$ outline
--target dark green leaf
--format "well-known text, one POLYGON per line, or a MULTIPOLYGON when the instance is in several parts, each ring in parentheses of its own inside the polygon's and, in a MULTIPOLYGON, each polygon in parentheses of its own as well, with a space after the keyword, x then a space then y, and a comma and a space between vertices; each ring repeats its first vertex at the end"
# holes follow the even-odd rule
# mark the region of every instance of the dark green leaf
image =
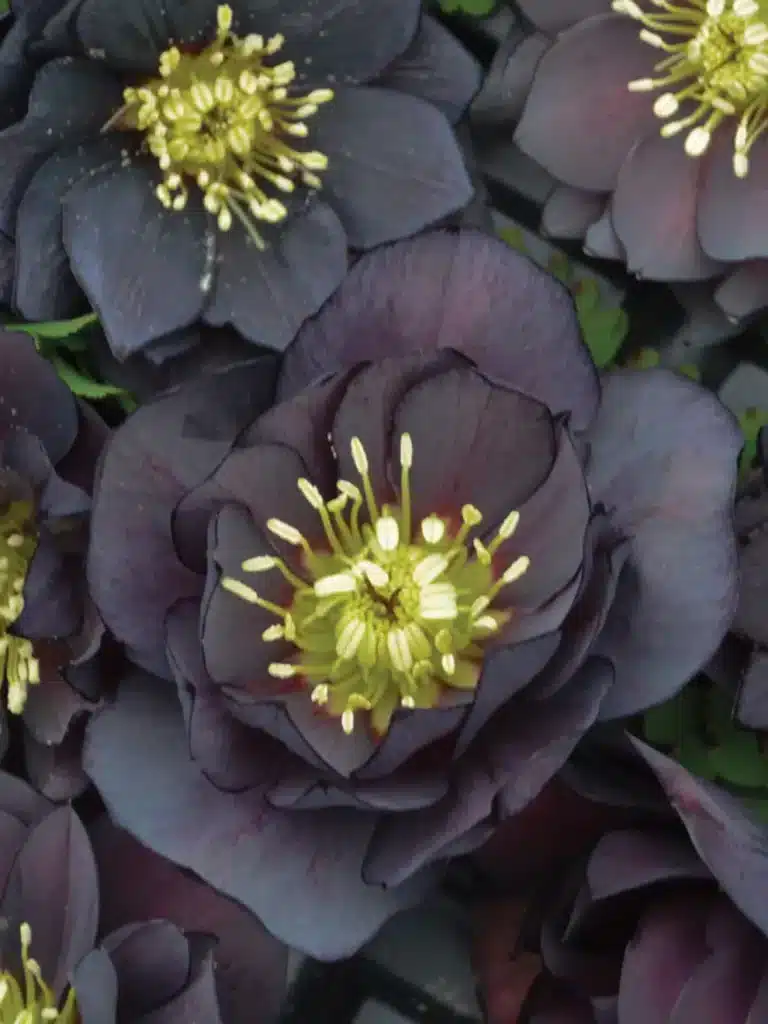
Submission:
POLYGON ((757 735, 734 728, 718 747, 709 751, 709 764, 718 777, 730 784, 756 788, 768 785, 768 762, 760 752, 757 735))
POLYGON ((125 390, 114 385, 100 382, 82 372, 60 357, 52 356, 50 360, 60 378, 70 389, 73 393, 79 397, 95 400, 103 399, 112 396, 122 396, 126 394, 125 390))
POLYGON ((56 340, 68 338, 76 334, 84 328, 97 322, 98 318, 95 313, 90 313, 71 320, 36 323, 10 324, 5 324, 6 330, 28 333, 37 339, 56 340))

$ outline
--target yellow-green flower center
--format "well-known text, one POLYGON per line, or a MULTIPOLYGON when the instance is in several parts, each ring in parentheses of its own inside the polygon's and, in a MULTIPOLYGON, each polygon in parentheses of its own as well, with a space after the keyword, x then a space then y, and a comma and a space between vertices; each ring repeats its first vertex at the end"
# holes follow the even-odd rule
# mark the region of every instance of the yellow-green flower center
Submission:
POLYGON ((667 54, 654 67, 658 77, 635 80, 629 83, 629 90, 637 92, 663 90, 654 103, 654 112, 666 122, 660 131, 664 138, 686 131, 685 150, 692 158, 702 155, 708 148, 714 132, 726 118, 737 118, 733 160, 734 173, 743 179, 749 172, 749 152, 768 123, 768 27, 764 0, 691 0, 675 4, 661 0, 647 0, 656 10, 646 12, 636 0, 613 0, 612 8, 642 23, 640 38, 649 45, 667 54), (684 103, 687 107, 684 116, 678 117, 684 103))
POLYGON ((32 509, 28 502, 12 502, 0 517, 0 683, 4 677, 7 681, 7 704, 10 711, 15 714, 22 713, 25 704, 28 685, 39 683, 39 666, 30 641, 10 634, 7 630, 20 616, 24 606, 23 589, 29 564, 36 546, 36 539, 31 529, 32 509))
POLYGON ((293 193, 298 182, 316 190, 322 185, 318 173, 327 167, 326 155, 300 146, 309 133, 305 121, 334 96, 331 89, 317 89, 299 96, 293 87, 295 68, 291 61, 276 63, 272 60, 285 44, 281 34, 267 39, 251 33, 242 39, 231 33, 233 13, 230 6, 218 6, 216 39, 200 53, 183 53, 174 45, 161 54, 158 79, 124 90, 125 104, 105 127, 143 131, 148 149, 156 158, 165 178, 155 191, 159 200, 168 209, 183 210, 188 202, 190 182, 203 192, 205 209, 217 218, 219 230, 228 231, 237 219, 260 248, 265 244, 256 227, 257 222, 277 223, 287 216, 287 207, 277 196, 293 193))
POLYGON ((31 942, 31 929, 25 922, 20 929, 23 978, 21 983, 9 972, 0 972, 0 1024, 43 1024, 49 1022, 56 1024, 77 1024, 79 1017, 74 990, 70 988, 60 1010, 55 995, 42 978, 39 964, 29 954, 31 942))
POLYGON ((379 507, 370 478, 367 455, 358 437, 351 441, 352 456, 362 486, 340 479, 337 496, 326 502, 315 486, 305 479, 298 480, 299 491, 320 516, 328 550, 316 551, 296 528, 278 519, 268 520, 267 527, 275 536, 302 549, 303 576, 297 575, 282 560, 268 555, 246 559, 241 568, 250 574, 278 570, 293 587, 293 601, 285 608, 264 599, 255 589, 229 576, 221 579, 222 586, 238 596, 273 613, 278 620, 263 633, 264 642, 289 641, 295 648, 295 657, 269 665, 270 674, 277 679, 300 680, 310 689, 312 701, 340 720, 345 733, 352 733, 357 713, 368 712, 372 728, 379 734, 386 732, 395 709, 431 708, 439 702, 443 688, 474 689, 479 679, 485 642, 510 618, 510 611, 492 606, 500 591, 526 573, 530 560, 521 554, 499 576, 492 565, 498 548, 515 533, 520 513, 511 511, 488 544, 468 535, 483 522, 481 512, 470 504, 461 509, 461 525, 454 531, 449 520, 432 513, 413 526, 410 487, 413 447, 408 433, 400 438, 400 505, 379 507))

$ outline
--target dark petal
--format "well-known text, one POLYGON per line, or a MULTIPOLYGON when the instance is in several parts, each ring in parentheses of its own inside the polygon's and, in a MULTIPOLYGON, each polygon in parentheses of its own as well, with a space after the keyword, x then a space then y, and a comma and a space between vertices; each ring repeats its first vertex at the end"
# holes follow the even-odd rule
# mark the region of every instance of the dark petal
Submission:
POLYGON ((560 184, 555 188, 546 201, 542 211, 541 228, 543 233, 554 238, 578 240, 584 238, 590 226, 599 219, 605 208, 605 196, 600 193, 587 191, 560 184))
POLYGON ((238 434, 270 403, 274 382, 260 360, 225 370, 199 377, 181 389, 140 408, 112 437, 103 456, 91 523, 92 541, 89 557, 88 575, 91 594, 109 628, 129 649, 129 653, 162 674, 169 675, 166 659, 163 621, 170 605, 185 597, 200 597, 204 579, 183 566, 174 548, 171 526, 173 511, 183 495, 206 479, 224 459, 238 434))
POLYGON ((470 120, 477 133, 488 137, 489 142, 499 154, 513 153, 509 140, 523 109, 538 62, 551 44, 551 39, 541 33, 526 34, 521 27, 512 30, 496 51, 481 88, 471 107, 470 120))
POLYGON ((29 95, 40 62, 30 57, 29 40, 43 30, 48 19, 55 15, 61 4, 61 0, 42 0, 22 3, 10 3, 12 14, 7 13, 8 5, 5 6, 2 27, 2 44, 0 51, 0 123, 4 127, 22 118, 26 112, 29 95))
POLYGON ((636 143, 620 170, 612 202, 611 212, 614 228, 625 250, 628 269, 648 279, 666 281, 702 280, 721 274, 726 267, 708 257, 702 248, 696 231, 696 211, 702 172, 702 162, 687 155, 678 138, 665 139, 654 132, 636 143), (659 188, 659 181, 664 181, 664 188, 659 188))
POLYGON ((180 930, 169 921, 155 920, 139 923, 134 921, 101 940, 117 972, 121 1014, 129 1019, 137 1018, 142 1019, 160 1004, 168 1001, 181 991, 188 977, 191 965, 189 944, 180 930))
POLYGON ((63 742, 57 745, 41 743, 29 732, 24 732, 24 763, 26 775, 38 790, 44 795, 57 803, 62 803, 76 798, 85 792, 90 783, 82 767, 82 747, 85 724, 85 719, 72 726, 63 742))
MULTIPOLYGON (((3 828, 14 820, 28 827, 36 826, 51 810, 52 804, 21 779, 4 772, 0 772, 0 812, 4 815, 3 828)), ((0 851, 9 845, 7 835, 0 829, 0 851)), ((16 834, 17 829, 13 825, 11 834, 16 834)))
POLYGON ((209 949, 197 964, 193 966, 189 981, 178 995, 142 1018, 143 1024, 187 1024, 191 1020, 199 1019, 207 1024, 221 1024, 222 1020, 216 988, 218 974, 213 952, 209 949))
POLYGON ((591 455, 588 473, 594 501, 604 503, 615 528, 630 539, 630 554, 618 585, 616 598, 594 652, 609 658, 616 668, 616 682, 602 707, 601 718, 626 716, 670 697, 714 652, 734 615, 736 594, 736 555, 731 513, 737 456, 743 440, 730 414, 707 392, 681 377, 661 370, 614 372, 604 378, 602 406, 590 438, 591 455))
MULTIPOLYGON (((646 913, 634 938, 627 948, 620 982, 619 1003, 622 1024, 646 1024, 650 1021, 671 1021, 675 1019, 680 994, 697 968, 706 964, 708 951, 699 911, 689 896, 660 902, 646 913)), ((720 1018, 720 1024, 725 1024, 726 1018, 720 1018)))
MULTIPOLYGON (((362 780, 386 780, 403 765, 407 772, 409 759, 445 737, 453 735, 461 724, 467 713, 467 707, 459 703, 413 712, 396 710, 388 731, 378 744, 369 760, 356 774, 356 778, 362 780)), ((448 752, 445 756, 445 768, 448 763, 448 752)))
POLYGON ((746 178, 737 178, 733 171, 733 134, 728 131, 720 131, 714 138, 711 153, 707 156, 698 206, 698 233, 703 248, 714 259, 732 261, 768 257, 765 206, 761 200, 762 194, 761 185, 768 172, 768 136, 762 134, 750 152, 750 170, 746 178))
POLYGON ((768 585, 768 534, 761 523, 746 535, 750 539, 741 547, 739 561, 739 584, 738 605, 734 622, 734 629, 762 646, 768 644, 768 623, 765 613, 766 585, 768 585))
MULTIPOLYGON (((505 568, 518 556, 527 555, 531 564, 525 574, 500 593, 497 604, 529 611, 545 604, 566 587, 577 574, 583 562, 586 533, 591 514, 590 499, 580 459, 566 426, 558 425, 555 437, 556 454, 549 473, 541 485, 528 500, 508 507, 508 512, 515 508, 520 512, 519 524, 513 536, 498 548, 498 562, 505 568)), ((521 453, 512 446, 510 465, 516 473, 521 453)), ((514 630, 516 624, 513 620, 509 627, 514 630)))
POLYGON ((454 124, 459 120, 480 85, 482 77, 481 68, 474 58, 440 22, 424 14, 418 32, 410 47, 387 68, 376 84, 384 88, 397 90, 424 99, 439 109, 454 124))
POLYGON ((610 191, 614 186, 621 166, 635 141, 651 131, 658 131, 658 122, 646 93, 629 92, 627 85, 632 80, 651 76, 658 52, 639 38, 636 22, 623 15, 605 14, 588 20, 564 32, 538 64, 532 87, 515 138, 520 147, 554 176, 569 185, 594 191, 610 191))
MULTIPOLYGON (((716 953, 700 966, 682 992, 674 1008, 671 1024, 734 1024, 741 1024, 745 1021, 757 992, 764 965, 764 953, 760 959, 753 953, 752 957, 741 958, 737 949, 726 949, 716 953)), ((635 1024, 630 1018, 627 1024, 635 1024)))
POLYGON ((295 774, 304 767, 303 763, 271 736, 257 733, 229 713, 226 701, 207 673, 203 663, 199 637, 199 625, 196 603, 190 601, 177 604, 167 619, 168 657, 179 686, 179 695, 187 725, 190 755, 200 769, 218 788, 237 791, 272 784, 281 776, 295 774))
POLYGON ((0 330, 0 364, 3 370, 0 380, 0 441, 5 440, 11 430, 22 427, 30 434, 40 440, 51 462, 55 464, 66 455, 74 443, 78 428, 78 410, 71 393, 61 381, 50 364, 37 353, 32 339, 22 334, 0 330))
POLYGON ((768 305, 768 259, 746 261, 734 269, 717 289, 714 295, 715 301, 728 317, 739 320, 763 309, 768 305))
MULTIPOLYGON (((220 580, 226 576, 256 588, 263 599, 284 607, 290 606, 294 591, 277 569, 257 576, 243 572, 241 567, 245 559, 274 553, 242 507, 228 505, 217 512, 211 523, 209 538, 209 573, 206 590, 210 596, 204 601, 199 628, 206 668, 215 684, 226 684, 243 690, 256 697, 274 696, 284 691, 285 685, 268 674, 269 663, 286 660, 296 649, 288 641, 267 642, 261 638, 266 628, 280 621, 274 614, 244 600, 220 586, 220 580)), ((265 481, 275 479, 267 474, 256 477, 263 489, 265 481)))
POLYGON ((311 700, 308 689, 286 695, 284 702, 290 721, 312 750, 321 761, 338 775, 347 778, 359 770, 361 766, 369 762, 376 749, 376 740, 363 729, 356 729, 350 737, 342 732, 339 719, 323 714, 311 700))
POLYGON ((751 658, 746 672, 741 682, 738 695, 737 714, 739 723, 750 729, 758 731, 768 731, 768 654, 762 650, 758 650, 751 658))
POLYGON ((121 87, 109 74, 86 60, 66 58, 48 62, 36 76, 25 119, 0 133, 0 230, 10 237, 14 236, 16 211, 26 186, 37 168, 48 155, 63 144, 80 142, 98 135, 101 128, 122 101, 121 87))
POLYGON ((570 411, 574 428, 580 430, 590 422, 598 402, 598 384, 591 358, 581 339, 571 297, 561 285, 500 240, 470 229, 455 233, 435 231, 361 257, 337 292, 317 317, 306 324, 286 354, 280 386, 281 396, 293 395, 324 374, 369 359, 433 353, 451 347, 476 362, 483 373, 500 380, 547 405, 553 414, 570 411))
POLYGON ((764 973, 761 980, 755 999, 750 1011, 750 1015, 745 1024, 754 1024, 766 1018, 768 1011, 768 974, 764 973))
POLYGON ((454 753, 454 757, 462 755, 478 732, 499 709, 523 689, 548 664, 556 650, 561 635, 557 632, 547 634, 517 645, 492 652, 486 658, 474 702, 464 723, 454 753))
POLYGON ((24 608, 14 625, 19 634, 33 640, 43 638, 68 638, 77 631, 82 620, 82 558, 69 558, 63 557, 56 537, 48 530, 42 530, 39 535, 37 545, 24 584, 24 608))
POLYGON ((551 416, 545 407, 518 392, 494 386, 470 368, 448 370, 417 385, 409 390, 395 411, 393 431, 393 463, 397 465, 400 438, 405 432, 412 436, 414 453, 411 481, 412 506, 414 523, 433 513, 451 515, 456 521, 465 502, 475 505, 483 514, 483 526, 490 530, 499 525, 509 512, 521 506, 535 494, 549 475, 555 455, 555 441, 551 416))
POLYGON ((75 317, 88 309, 83 296, 70 268, 62 238, 63 224, 62 202, 70 188, 83 178, 119 160, 122 142, 113 137, 55 153, 47 159, 31 179, 19 206, 16 224, 17 253, 13 302, 20 315, 31 322, 75 317))
POLYGON ((632 739, 633 745, 654 773, 686 829, 697 851, 721 887, 739 908, 764 934, 768 934, 768 904, 754 897, 764 890, 768 877, 768 831, 763 823, 752 817, 741 802, 717 786, 691 775, 683 766, 636 739, 632 739))
POLYGON ((179 212, 165 210, 154 195, 154 171, 144 159, 83 179, 68 192, 64 200, 63 237, 74 275, 100 318, 111 347, 117 358, 126 358, 160 336, 189 325, 199 317, 207 298, 201 282, 207 269, 207 215, 197 209, 179 212))
POLYGON ((458 777, 454 790, 441 802, 414 815, 392 815, 381 819, 374 835, 364 868, 364 877, 371 882, 396 886, 425 865, 441 857, 441 851, 490 816, 500 795, 508 814, 516 813, 532 800, 560 767, 595 717, 609 678, 595 674, 564 694, 557 695, 545 708, 541 705, 523 709, 513 706, 498 713, 478 736, 476 747, 469 750, 458 764, 458 777))
POLYGON ((72 984, 77 994, 77 1005, 81 1024, 117 1024, 118 993, 117 976, 108 954, 100 947, 89 953, 75 968, 72 977, 72 984))
POLYGON ((0 232, 0 303, 6 306, 11 305, 13 297, 14 272, 16 256, 15 246, 12 240, 0 232))
POLYGON ((264 232, 267 248, 260 251, 239 226, 216 237, 218 266, 212 300, 203 313, 204 322, 218 326, 229 322, 249 340, 282 351, 290 342, 305 319, 316 312, 342 280, 347 268, 347 242, 344 230, 334 211, 324 203, 316 202, 308 210, 299 212, 283 224, 264 232))
POLYGON ((24 723, 31 734, 43 747, 54 747, 62 742, 72 721, 77 715, 95 710, 96 705, 88 701, 71 686, 66 681, 57 671, 60 666, 55 663, 62 659, 56 656, 58 650, 52 659, 54 663, 52 669, 47 665, 45 656, 38 656, 42 662, 41 669, 42 683, 29 689, 24 710, 24 723))
POLYGON ((167 919, 186 931, 205 932, 217 938, 215 953, 219 996, 225 1020, 248 1020, 248 1010, 258 1007, 265 1020, 271 1020, 279 1008, 285 985, 286 949, 269 935, 257 919, 237 903, 226 898, 188 873, 183 872, 118 829, 104 815, 92 829, 92 838, 101 884, 101 917, 103 930, 110 931, 136 920, 159 918, 167 919), (131 878, 131 886, 121 884, 125 878, 131 878))
POLYGON ((88 837, 78 817, 70 807, 62 806, 51 813, 31 832, 14 865, 2 903, 3 914, 13 922, 5 942, 16 943, 21 922, 29 923, 33 938, 32 951, 48 984, 58 993, 62 992, 74 967, 91 949, 95 939, 98 920, 98 886, 95 862, 88 837))
POLYGON ((187 752, 180 710, 175 698, 140 675, 122 684, 115 703, 91 722, 85 756, 86 765, 115 822, 160 854, 189 869, 260 917, 272 934, 315 957, 334 959, 353 953, 394 913, 421 897, 428 879, 425 875, 412 885, 389 891, 363 884, 360 867, 377 817, 358 811, 286 812, 271 810, 256 791, 238 795, 219 792, 196 770, 187 752))
POLYGON ((337 2, 306 0, 239 0, 234 4, 235 16, 234 29, 240 33, 251 32, 269 35, 279 32, 285 36, 285 56, 296 63, 298 80, 327 85, 351 83, 371 79, 388 67, 411 43, 418 26, 421 8, 418 0, 393 0, 384 17, 378 0, 343 0, 337 2))
POLYGON ((563 30, 587 18, 604 13, 610 8, 609 0, 518 0, 520 8, 529 20, 541 29, 554 34, 563 30))
MULTIPOLYGON (((75 24, 82 47, 94 60, 103 60, 111 67, 119 71, 156 73, 160 54, 168 47, 169 39, 164 6, 154 0, 144 0, 140 3, 117 7, 109 0, 86 0, 80 7, 75 24)), ((211 11, 211 28, 215 18, 211 11)))
POLYGON ((626 255, 614 227, 609 209, 600 219, 590 226, 584 238, 584 252, 595 257, 623 261, 626 255))
MULTIPOLYGON (((398 405, 408 391, 416 385, 440 374, 452 366, 465 365, 464 361, 451 352, 443 351, 438 357, 420 356, 409 358, 386 358, 363 366, 349 382, 335 415, 331 431, 335 456, 336 468, 335 476, 339 479, 356 480, 358 476, 351 453, 351 437, 359 438, 365 450, 368 461, 371 484, 380 503, 396 500, 391 461, 392 421, 398 405)), ((399 452, 395 452, 394 466, 399 466, 399 452)))
POLYGON ((339 216, 352 248, 366 249, 415 233, 465 207, 473 197, 473 188, 457 142, 443 113, 419 98, 377 88, 344 88, 336 90, 335 98, 312 118, 312 138, 317 148, 329 157, 328 169, 322 173, 323 193, 339 216))

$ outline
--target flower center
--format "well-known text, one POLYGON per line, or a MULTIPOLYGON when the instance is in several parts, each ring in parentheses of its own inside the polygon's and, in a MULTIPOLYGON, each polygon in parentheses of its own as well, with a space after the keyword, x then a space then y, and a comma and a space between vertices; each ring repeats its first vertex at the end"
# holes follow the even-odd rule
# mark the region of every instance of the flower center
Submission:
POLYGON ((155 191, 159 200, 167 209, 182 210, 187 206, 190 181, 203 192, 205 209, 217 218, 218 229, 228 231, 237 218, 259 249, 265 246, 255 222, 277 223, 287 216, 287 208, 277 195, 293 193, 298 182, 314 190, 322 185, 317 173, 327 167, 327 157, 318 151, 293 148, 309 135, 305 121, 334 96, 331 89, 317 89, 301 96, 294 93, 295 68, 293 62, 271 63, 285 42, 280 34, 267 39, 253 33, 241 39, 230 32, 234 12, 227 4, 217 8, 217 36, 201 53, 183 53, 174 45, 161 55, 159 65, 160 78, 124 91, 125 104, 104 127, 143 131, 147 148, 156 158, 165 178, 155 191))
POLYGON ((337 496, 325 503, 318 489, 306 479, 298 480, 299 491, 320 516, 329 550, 315 551, 299 530, 280 520, 268 520, 267 527, 275 536, 302 549, 306 579, 295 574, 283 561, 269 555, 248 559, 241 566, 246 573, 279 570, 293 587, 293 601, 286 609, 263 599, 256 590, 228 576, 221 579, 222 586, 234 594, 269 611, 280 620, 262 634, 266 642, 287 640, 296 647, 295 657, 269 665, 270 674, 277 679, 300 679, 311 689, 311 700, 340 721, 345 734, 353 732, 356 714, 367 711, 374 732, 385 734, 395 709, 431 708, 439 702, 443 688, 475 689, 480 675, 484 644, 510 617, 511 611, 492 607, 499 591, 525 574, 531 561, 525 556, 518 557, 498 576, 492 559, 501 544, 515 533, 520 513, 510 512, 488 545, 468 534, 482 523, 481 512, 470 504, 461 509, 461 525, 453 532, 449 520, 432 513, 413 530, 410 493, 413 447, 409 434, 403 434, 400 441, 400 507, 378 506, 369 475, 368 457, 359 438, 352 438, 351 452, 362 486, 340 479, 337 496), (368 522, 359 522, 365 506, 368 522))
POLYGON ((654 113, 667 122, 661 129, 662 137, 670 137, 686 130, 685 152, 697 158, 708 149, 714 131, 728 117, 738 118, 734 144, 733 170, 740 179, 748 175, 750 150, 768 123, 768 29, 759 0, 691 0, 680 5, 658 0, 649 0, 659 12, 645 12, 635 0, 613 0, 612 9, 631 17, 643 25, 639 38, 667 55, 654 66, 659 77, 635 80, 628 84, 631 91, 664 90, 654 104, 654 113), (674 120, 683 102, 690 106, 690 113, 674 120))
POLYGON ((23 987, 15 977, 7 972, 0 973, 0 1024, 42 1024, 47 1021, 56 1024, 76 1024, 79 1019, 74 990, 70 988, 63 1006, 59 1009, 55 995, 42 979, 39 963, 29 956, 31 941, 31 929, 25 922, 20 929, 23 976, 23 987))
POLYGON ((24 606, 23 589, 29 564, 36 546, 36 540, 31 530, 32 509, 28 502, 12 502, 0 517, 0 683, 5 676, 8 685, 7 704, 10 711, 15 714, 21 714, 25 704, 28 685, 39 683, 39 664, 33 652, 32 643, 27 639, 9 634, 8 629, 20 616, 24 606))

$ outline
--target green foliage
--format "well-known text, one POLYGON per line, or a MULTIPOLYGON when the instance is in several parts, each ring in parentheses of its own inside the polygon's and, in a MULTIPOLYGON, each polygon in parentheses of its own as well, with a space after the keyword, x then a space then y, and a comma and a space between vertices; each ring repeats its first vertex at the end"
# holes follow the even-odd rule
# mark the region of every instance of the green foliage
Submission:
MULTIPOLYGON (((627 368, 638 369, 650 369, 659 365, 660 361, 660 355, 658 350, 650 348, 642 348, 636 352, 623 363, 627 368)), ((700 372, 697 366, 693 364, 681 364, 675 368, 675 372, 687 377, 695 382, 700 382, 700 372)))
POLYGON ((496 5, 496 0, 437 0, 437 5, 445 14, 453 14, 460 13, 475 17, 484 17, 490 14, 494 9, 496 5))
POLYGON ((87 330, 98 322, 97 314, 91 313, 71 320, 34 323, 10 323, 4 325, 6 330, 26 333, 31 336, 39 353, 52 364, 60 378, 76 396, 93 402, 111 398, 117 401, 126 413, 131 412, 136 406, 134 399, 125 389, 97 379, 89 360, 87 330))
POLYGON ((744 437, 744 444, 739 461, 739 474, 742 479, 747 476, 755 464, 757 456, 757 443, 760 431, 763 427, 768 426, 768 410, 749 408, 738 417, 744 437))
POLYGON ((647 742, 671 755, 690 771, 700 777, 717 782, 737 795, 760 813, 768 815, 768 737, 741 727, 735 720, 733 712, 733 699, 723 690, 710 683, 697 681, 691 684, 670 701, 651 709, 643 715, 642 733, 647 742))
MULTIPOLYGON (((567 287, 573 296, 583 337, 598 368, 603 370, 613 364, 627 335, 629 324, 626 312, 619 306, 607 306, 602 303, 598 282, 592 277, 577 278, 572 264, 562 252, 555 252, 544 267, 567 287)), ((523 232, 515 226, 499 230, 499 236, 512 247, 533 258, 527 248, 523 232)))

